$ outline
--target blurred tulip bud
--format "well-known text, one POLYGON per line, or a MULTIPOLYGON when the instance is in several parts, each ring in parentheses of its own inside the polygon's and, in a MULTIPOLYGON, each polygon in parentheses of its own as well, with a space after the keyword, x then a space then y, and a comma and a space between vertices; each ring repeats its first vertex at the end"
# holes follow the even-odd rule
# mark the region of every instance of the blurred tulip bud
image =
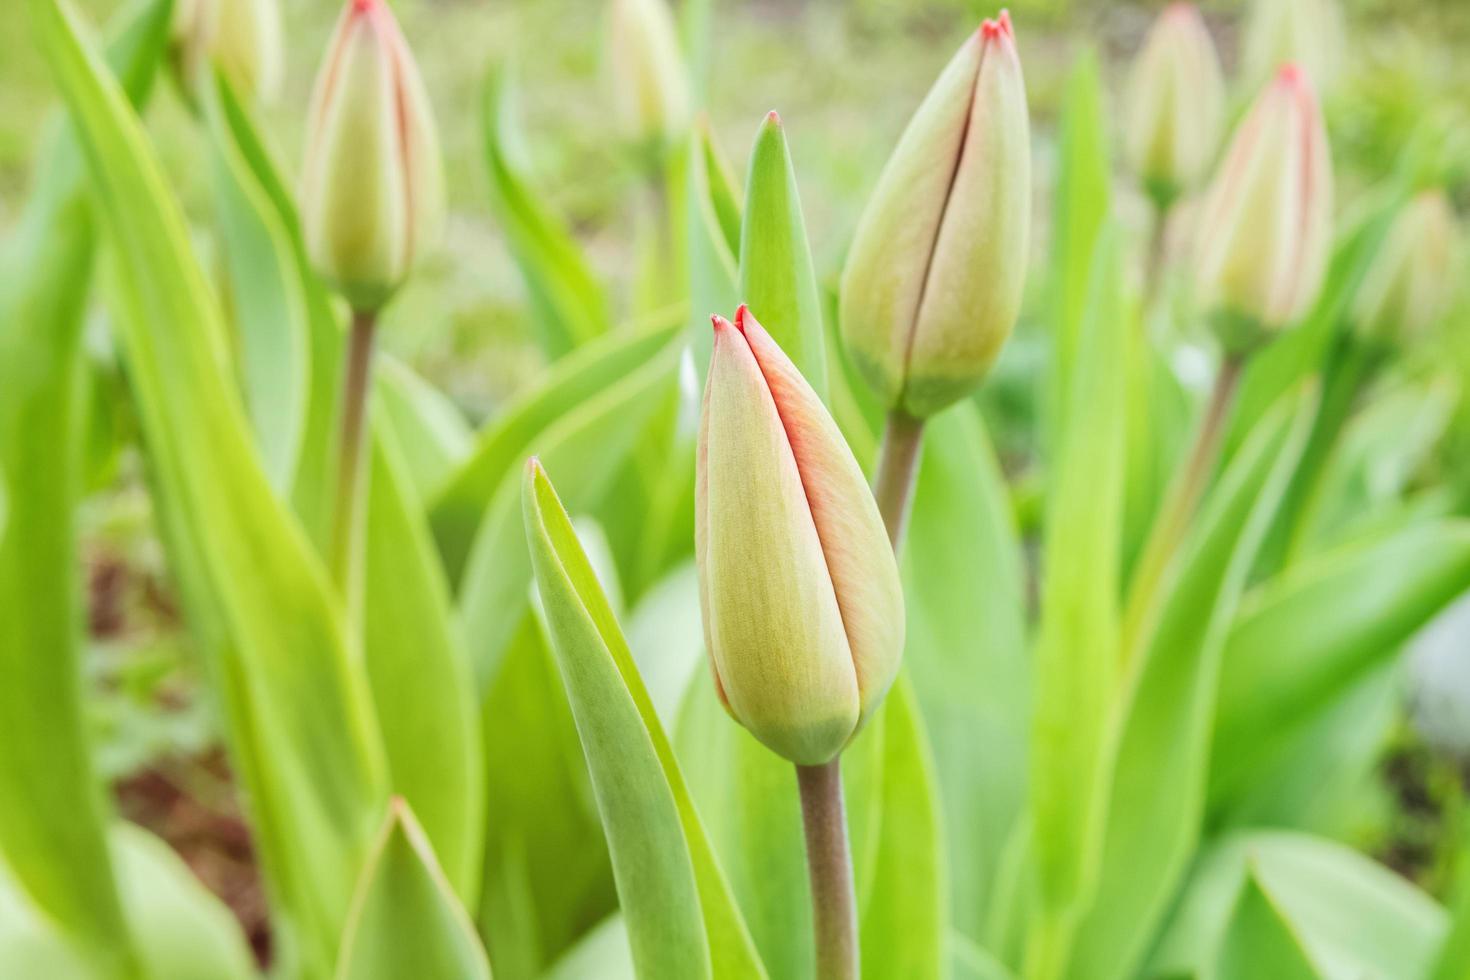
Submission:
POLYGON ((1367 338, 1386 341, 1427 330, 1442 316, 1453 298, 1457 283, 1458 233, 1452 206, 1442 191, 1422 192, 1397 215, 1355 298, 1352 310, 1353 325, 1367 338))
POLYGON ((687 125, 690 112, 688 81, 671 12, 665 0, 612 0, 609 18, 608 58, 618 123, 625 137, 635 144, 660 151, 679 139, 687 125))
POLYGON ((212 59, 240 94, 266 102, 274 98, 279 89, 283 70, 283 44, 280 12, 277 0, 176 0, 173 12, 171 43, 176 68, 187 87, 192 88, 208 61, 212 59))
POLYGON ((1333 185, 1330 154, 1317 97, 1304 73, 1286 65, 1254 105, 1241 124, 1205 198, 1197 221, 1196 285, 1201 306, 1213 315, 1227 348, 1240 351, 1256 344, 1262 331, 1283 328, 1304 316, 1319 293, 1329 259, 1332 239, 1333 185))
POLYGON ((283 43, 280 11, 277 0, 216 0, 219 5, 217 29, 213 49, 215 61, 237 89, 262 101, 270 101, 278 93, 283 73, 283 43))
POLYGON ((1254 0, 1246 25, 1244 45, 1245 79, 1252 86, 1263 84, 1283 65, 1294 64, 1305 70, 1320 92, 1330 91, 1340 74, 1346 42, 1344 21, 1336 0, 1254 0))
POLYGON ((445 212, 444 178, 436 130, 423 80, 393 16, 383 0, 350 0, 339 20, 313 93, 301 196, 304 237, 313 262, 359 312, 380 309, 408 276, 416 261, 440 234, 445 212))
POLYGON ((858 227, 842 279, 840 317, 843 337, 855 362, 890 408, 925 418, 969 393, 983 378, 1012 330, 1021 303, 1026 269, 1031 199, 1029 129, 1024 82, 1009 16, 1003 11, 997 20, 987 20, 961 47, 918 109, 887 164, 858 227))
POLYGON ((897 567, 881 516, 857 462, 823 404, 776 343, 742 305, 733 324, 714 316, 715 337, 699 436, 696 496, 696 552, 705 635, 718 694, 732 716, 772 750, 797 764, 818 765, 836 757, 878 705, 898 672, 904 637, 904 607, 897 567))
POLYGON ((1204 179, 1219 144, 1224 122, 1226 88, 1218 55, 1205 24, 1194 5, 1178 2, 1170 4, 1153 25, 1133 66, 1128 83, 1126 148, 1131 167, 1161 207, 1204 179))

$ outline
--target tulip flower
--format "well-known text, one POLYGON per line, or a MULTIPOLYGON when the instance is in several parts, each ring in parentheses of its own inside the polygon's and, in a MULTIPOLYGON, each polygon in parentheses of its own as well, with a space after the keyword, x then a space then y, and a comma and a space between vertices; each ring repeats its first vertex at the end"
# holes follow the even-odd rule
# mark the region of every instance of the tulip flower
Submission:
POLYGON ((1294 66, 1284 66, 1240 126, 1202 206, 1197 225, 1196 285, 1200 302, 1212 315, 1226 347, 1232 350, 1253 346, 1265 331, 1279 329, 1301 318, 1316 298, 1324 278, 1331 248, 1333 188, 1330 154, 1318 101, 1307 75, 1294 66))
POLYGON ((280 10, 276 0, 177 0, 173 10, 170 41, 177 70, 187 86, 192 88, 208 60, 213 60, 239 92, 266 102, 273 99, 279 88, 283 71, 283 46, 280 10))
POLYGON ((618 123, 626 138, 632 143, 656 149, 665 148, 679 138, 688 123, 690 104, 687 75, 682 59, 672 14, 665 0, 612 0, 609 16, 608 58, 618 123))
POLYGON ((443 173, 436 130, 423 81, 393 16, 383 0, 350 0, 341 16, 317 79, 310 112, 301 209, 306 246, 317 269, 341 291, 356 311, 377 311, 406 279, 414 265, 440 232, 445 210, 443 173))
POLYGON ((714 316, 715 339, 699 435, 696 496, 696 554, 706 641, 718 694, 731 715, 769 748, 799 765, 816 766, 833 760, 877 707, 898 671, 904 636, 904 607, 897 566, 879 513, 862 471, 824 405, 778 346, 743 305, 733 323, 714 316))
POLYGON ((1423 192, 1405 207, 1394 221, 1355 298, 1350 319, 1363 336, 1378 341, 1388 341, 1404 335, 1424 332, 1442 316, 1456 289, 1456 268, 1458 257, 1458 233, 1453 208, 1442 191, 1423 192))
POLYGON ((1244 51, 1244 77, 1252 86, 1264 83, 1284 64, 1295 64, 1304 69, 1321 92, 1330 90, 1340 74, 1346 42, 1343 16, 1335 0, 1254 0, 1245 30, 1244 51))
POLYGON ((1161 208, 1205 177, 1219 143, 1224 122, 1226 90, 1219 58, 1206 26, 1194 5, 1175 1, 1168 6, 1153 25, 1132 68, 1128 82, 1126 146, 1129 163, 1161 208))
POLYGON ((1012 330, 1021 303, 1027 260, 1031 186, 1028 118, 1024 83, 1009 16, 1003 12, 997 20, 988 20, 961 46, 917 111, 886 166, 858 228, 841 282, 841 328, 852 359, 889 407, 924 419, 969 393, 985 375, 1012 330))

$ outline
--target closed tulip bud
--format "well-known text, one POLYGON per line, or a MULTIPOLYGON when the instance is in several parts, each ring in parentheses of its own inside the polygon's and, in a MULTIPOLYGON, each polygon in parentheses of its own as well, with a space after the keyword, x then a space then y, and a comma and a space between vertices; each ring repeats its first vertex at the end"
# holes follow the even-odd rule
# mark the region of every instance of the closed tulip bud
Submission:
POLYGON ((279 88, 282 74, 282 35, 280 13, 277 0, 177 0, 174 7, 170 41, 176 69, 188 87, 195 85, 202 70, 211 59, 240 93, 264 102, 272 100, 279 88))
POLYGON ((1330 154, 1318 101, 1306 76, 1293 66, 1284 66, 1241 124, 1205 198, 1197 222, 1196 288, 1201 305, 1212 313, 1226 347, 1238 351, 1254 345, 1264 332, 1287 326, 1305 315, 1319 292, 1328 262, 1332 237, 1333 186, 1330 154))
POLYGON ((445 210, 443 171, 435 125, 423 81, 395 20, 383 0, 350 0, 343 12, 318 75, 310 112, 301 206, 304 235, 312 261, 358 311, 369 312, 379 309, 408 276, 416 261, 440 234, 445 210))
POLYGON ((1246 25, 1244 46, 1245 78, 1251 86, 1263 83, 1284 64, 1296 64, 1306 71, 1320 91, 1330 91, 1340 74, 1346 45, 1345 30, 1342 14, 1335 0, 1254 0, 1246 25))
POLYGON ((1193 5, 1175 2, 1166 8, 1152 27, 1133 66, 1128 82, 1126 147, 1130 165, 1157 202, 1165 204, 1204 178, 1219 144, 1224 121, 1226 90, 1219 59, 1205 23, 1193 5))
POLYGON ((677 140, 687 125, 690 112, 688 82, 671 13, 666 0, 611 0, 609 18, 608 57, 617 121, 624 135, 630 142, 660 151, 677 140))
POLYGON ((776 343, 742 305, 733 324, 718 316, 699 436, 696 495, 696 547, 703 623, 717 691, 730 714, 769 748, 799 765, 818 765, 835 758, 879 704, 899 669, 904 633, 904 609, 898 571, 881 516, 857 462, 823 404, 776 343))
POLYGON ((272 100, 280 87, 283 70, 283 47, 281 17, 277 0, 216 0, 219 5, 217 31, 213 47, 214 57, 220 68, 238 89, 263 101, 272 100))
POLYGON ((1031 185, 1028 117, 1023 76, 1008 15, 1003 12, 996 21, 986 20, 958 51, 918 109, 885 168, 857 230, 842 279, 840 316, 843 338, 856 364, 890 408, 925 418, 969 393, 985 375, 1012 330, 1020 306, 1027 262, 1031 185))
POLYGON ((1457 286, 1456 266, 1459 258, 1457 223, 1451 206, 1443 192, 1432 191, 1419 194, 1395 219, 1354 300, 1351 320, 1364 337, 1383 342, 1429 329, 1444 313, 1457 286))

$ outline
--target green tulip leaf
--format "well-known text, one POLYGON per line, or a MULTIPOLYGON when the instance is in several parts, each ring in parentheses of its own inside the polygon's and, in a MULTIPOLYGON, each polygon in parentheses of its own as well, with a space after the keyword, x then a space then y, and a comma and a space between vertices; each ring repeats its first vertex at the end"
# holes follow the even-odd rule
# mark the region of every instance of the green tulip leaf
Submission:
POLYGON ((773 110, 759 127, 749 164, 739 256, 739 296, 821 398, 826 398, 826 356, 822 312, 795 176, 781 120, 773 110))
POLYGON ((337 599, 305 535, 274 492, 257 453, 248 421, 227 373, 223 323, 187 237, 182 214, 124 97, 53 0, 30 0, 38 39, 73 114, 117 265, 114 294, 120 340, 146 440, 164 533, 192 627, 200 636, 228 725, 233 761, 247 791, 262 861, 295 951, 307 971, 320 973, 333 958, 355 876, 386 794, 384 764, 365 679, 353 669, 337 599))
POLYGON ((373 443, 366 514, 363 622, 363 656, 384 742, 393 792, 403 797, 420 820, 457 895, 469 905, 475 904, 482 865, 481 850, 485 823, 484 772, 479 729, 480 722, 469 662, 453 617, 450 593, 396 437, 390 429, 378 426, 373 443))
POLYGON ((1146 649, 1129 662, 1116 712, 1110 798, 1097 894, 1079 929, 1072 959, 1101 980, 1129 976, 1144 956, 1198 840, 1204 808, 1211 731, 1222 650, 1250 570, 1307 437, 1315 389, 1285 400, 1264 422, 1220 480, 1176 564, 1159 623, 1146 649))
POLYGON ((389 805, 389 814, 366 861, 345 928, 336 974, 337 980, 398 980, 412 976, 416 980, 489 980, 492 970, 471 922, 440 867, 433 848, 406 801, 395 797, 389 805))
POLYGON ((1315 966, 1290 923, 1286 921, 1273 898, 1265 891, 1254 872, 1248 872, 1245 883, 1233 912, 1213 975, 1221 980, 1245 980, 1265 976, 1287 980, 1323 980, 1324 974, 1315 966))
POLYGON ((756 977, 765 975, 697 814, 675 757, 619 628, 561 504, 538 462, 527 466, 523 497, 528 541, 551 638, 582 742, 608 841, 633 959, 643 977, 756 977))
POLYGON ((514 88, 508 71, 497 71, 488 79, 483 100, 483 133, 492 210, 524 279, 535 317, 538 342, 548 357, 557 358, 609 330, 610 322, 602 289, 581 249, 559 218, 531 186, 525 174, 525 164, 517 155, 521 140, 515 123, 514 88))
POLYGON ((1363 678, 1396 654, 1403 643, 1470 586, 1470 522, 1437 521, 1405 529, 1385 539, 1336 549, 1292 570, 1251 599, 1232 630, 1223 660, 1210 773, 1210 797, 1215 809, 1226 805, 1232 794, 1256 783, 1267 759, 1348 692, 1363 678))
MULTIPOLYGON (((105 807, 90 757, 81 694, 82 607, 75 512, 83 490, 83 358, 81 338, 97 237, 76 132, 69 126, 57 126, 44 146, 37 171, 39 180, 0 256, 0 678, 0 798, 12 802, 0 807, 0 853, 31 900, 64 929, 99 948, 120 970, 131 957, 128 932, 105 839, 105 807)), ((130 99, 140 104, 146 97, 167 36, 171 4, 154 2, 125 9, 107 54, 130 99)))

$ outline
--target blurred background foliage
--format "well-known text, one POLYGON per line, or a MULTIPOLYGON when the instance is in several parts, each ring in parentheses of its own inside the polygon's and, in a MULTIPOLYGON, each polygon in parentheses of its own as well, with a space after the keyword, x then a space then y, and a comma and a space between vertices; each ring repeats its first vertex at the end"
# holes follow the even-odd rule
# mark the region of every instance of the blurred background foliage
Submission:
MULTIPOLYGON (((451 217, 445 243, 385 315, 384 345, 446 390, 472 420, 479 421, 532 380, 545 364, 527 329, 525 288, 488 208, 479 117, 484 77, 509 62, 519 77, 526 147, 540 188, 565 215, 624 310, 630 301, 635 263, 635 207, 644 179, 614 135, 603 58, 602 9, 596 0, 396 0, 394 5, 421 63, 436 108, 448 166, 451 217)), ((941 62, 992 5, 971 0, 717 0, 703 60, 692 68, 707 91, 715 137, 731 160, 741 160, 765 111, 778 108, 786 125, 819 278, 831 292, 861 207, 889 151, 941 62)), ((122 811, 169 838, 201 876, 255 928, 263 928, 263 906, 252 882, 248 842, 182 637, 135 450, 101 454, 83 519, 93 653, 88 670, 104 770, 115 782, 122 811)), ((1346 0, 1352 53, 1328 104, 1343 222, 1388 173, 1426 122, 1449 136, 1438 173, 1462 215, 1470 210, 1470 8, 1466 0, 1346 0)), ((1439 895, 1447 889, 1470 719, 1403 727, 1380 765, 1378 806, 1349 820, 1345 833, 1439 895)), ((1073 56, 1088 45, 1099 50, 1113 106, 1127 66, 1159 4, 1092 0, 1012 0, 1033 111, 1037 170, 1035 255, 1047 255, 1056 110, 1073 56)), ((55 95, 18 3, 0 3, 0 233, 9 231, 29 185, 31 160, 55 95)), ((339 9, 336 0, 282 0, 288 42, 286 88, 264 117, 288 173, 300 157, 304 114, 316 61, 339 9)), ((1045 277, 1033 274, 1028 312, 985 396, 990 424, 1024 502, 1031 433, 1029 385, 1042 350, 1026 341, 1029 319, 1041 313, 1045 277)), ((202 224, 209 220, 210 194, 206 142, 175 88, 153 102, 148 125, 185 205, 202 224)), ((1470 380, 1470 291, 1463 290, 1445 327, 1397 370, 1470 380)), ((1470 399, 1453 392, 1454 420, 1422 479, 1449 477, 1469 497, 1470 399)), ((1202 3, 1231 75, 1238 62, 1240 2, 1202 3)), ((93 427, 101 443, 135 445, 121 398, 100 398, 93 427)), ((1120 210, 1142 245, 1148 209, 1131 181, 1119 178, 1120 210)), ((118 383, 103 330, 93 331, 94 383, 103 390, 118 383)), ((76 0, 95 23, 116 9, 118 0, 76 0)), ((1470 687, 1470 673, 1461 665, 1448 682, 1470 687)), ((1448 639, 1462 648, 1470 626, 1463 623, 1448 639)))

